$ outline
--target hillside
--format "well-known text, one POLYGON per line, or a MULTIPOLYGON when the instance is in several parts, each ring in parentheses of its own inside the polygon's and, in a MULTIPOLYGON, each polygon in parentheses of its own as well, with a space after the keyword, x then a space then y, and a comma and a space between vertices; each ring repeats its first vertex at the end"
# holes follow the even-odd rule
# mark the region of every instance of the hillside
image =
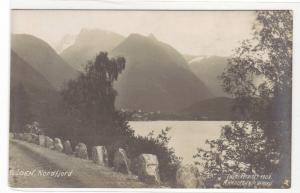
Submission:
POLYGON ((76 77, 78 73, 75 69, 68 65, 46 42, 42 40, 31 35, 23 34, 12 35, 12 43, 11 41, 12 50, 25 61, 48 80, 55 89, 60 89, 64 82, 76 77))
POLYGON ((234 114, 233 107, 234 103, 234 99, 229 98, 225 97, 215 97, 217 98, 208 99, 197 102, 191 105, 190 106, 179 111, 179 114, 188 119, 203 120, 236 120, 237 118, 238 117, 234 114))
POLYGON ((114 85, 114 86, 118 92, 116 103, 117 107, 134 110, 140 109, 144 111, 152 111, 173 112, 187 106, 192 104, 197 101, 204 99, 213 97, 209 89, 205 86, 203 82, 196 77, 190 70, 185 60, 181 54, 169 45, 159 41, 152 35, 148 36, 148 37, 137 34, 132 34, 115 48, 110 54, 110 56, 124 56, 127 60, 125 70, 114 85))
POLYGON ((44 77, 30 65, 21 58, 13 51, 11 51, 11 85, 12 87, 17 85, 21 83, 31 89, 29 90, 36 89, 37 89, 50 92, 55 90, 48 80, 44 77))
MULTIPOLYGON (((21 58, 13 51, 11 53, 11 113, 11 117, 18 116, 19 111, 22 106, 21 104, 24 99, 19 97, 14 94, 19 92, 20 86, 23 87, 28 97, 27 99, 30 105, 30 110, 35 120, 44 123, 45 126, 47 122, 51 121, 50 117, 60 98, 54 87, 37 71, 21 58)), ((17 123, 11 123, 14 124, 19 124, 17 123)))
POLYGON ((88 60, 92 60, 100 51, 104 51, 109 52, 119 44, 124 38, 124 37, 116 33, 106 31, 98 29, 83 29, 76 38, 74 43, 70 46, 65 49, 61 52, 61 57, 76 69, 83 70, 82 66, 85 65, 88 60))
POLYGON ((228 96, 223 90, 221 86, 222 81, 217 77, 222 74, 228 63, 227 60, 229 59, 226 57, 216 56, 212 56, 206 57, 200 56, 202 57, 196 57, 189 61, 189 64, 190 68, 195 75, 204 82, 211 91, 215 96, 228 96))

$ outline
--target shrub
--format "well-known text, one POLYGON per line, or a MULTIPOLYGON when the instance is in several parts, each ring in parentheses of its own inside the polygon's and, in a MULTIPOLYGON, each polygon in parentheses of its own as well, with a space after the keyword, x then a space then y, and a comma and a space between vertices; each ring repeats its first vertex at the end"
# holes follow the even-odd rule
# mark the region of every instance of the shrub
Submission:
MULTIPOLYGON (((165 183, 171 186, 174 186, 176 181, 176 172, 179 165, 181 161, 181 158, 176 156, 173 148, 168 147, 169 142, 171 138, 168 135, 168 133, 171 128, 167 127, 168 128, 162 129, 160 134, 156 137, 153 136, 153 132, 149 133, 149 135, 145 137, 141 136, 135 136, 129 140, 127 144, 128 150, 128 156, 133 160, 143 153, 153 154, 157 156, 159 163, 159 172, 161 180, 165 183)), ((135 167, 132 167, 133 173, 135 167)))

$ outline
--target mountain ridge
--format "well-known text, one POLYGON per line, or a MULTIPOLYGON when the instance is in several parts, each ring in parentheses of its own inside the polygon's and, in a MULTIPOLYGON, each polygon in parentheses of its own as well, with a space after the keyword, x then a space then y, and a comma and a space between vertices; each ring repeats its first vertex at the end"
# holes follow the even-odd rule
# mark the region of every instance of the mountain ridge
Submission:
POLYGON ((63 85, 67 81, 74 78, 78 75, 78 71, 77 71, 67 64, 56 52, 48 43, 43 40, 32 35, 26 34, 13 34, 12 37, 12 50, 20 57, 46 78, 52 85, 55 89, 59 90, 63 85))
POLYGON ((214 95, 220 97, 230 97, 230 95, 226 93, 225 92, 222 87, 222 81, 219 77, 226 68, 228 64, 228 61, 229 57, 217 56, 201 56, 199 57, 195 57, 191 60, 189 62, 189 66, 192 72, 207 85, 214 95))
POLYGON ((124 56, 126 60, 126 65, 125 70, 114 84, 115 89, 117 90, 119 95, 116 102, 117 107, 134 110, 141 109, 147 111, 160 111, 171 112, 188 105, 195 101, 206 98, 212 97, 212 95, 203 82, 196 77, 190 70, 183 56, 175 49, 171 46, 158 40, 135 33, 130 35, 114 49, 112 51, 109 55, 112 56, 124 56))
POLYGON ((67 62, 76 69, 83 72, 83 67, 87 62, 95 57, 100 51, 104 51, 109 52, 121 42, 125 39, 122 35, 112 32, 100 29, 82 29, 75 39, 74 43, 65 49, 59 55, 67 62))

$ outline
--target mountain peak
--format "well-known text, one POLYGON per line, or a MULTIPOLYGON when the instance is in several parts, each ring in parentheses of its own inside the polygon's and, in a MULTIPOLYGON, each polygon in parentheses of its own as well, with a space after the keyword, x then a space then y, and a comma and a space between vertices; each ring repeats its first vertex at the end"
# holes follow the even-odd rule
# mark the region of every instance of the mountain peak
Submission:
POLYGON ((146 36, 134 33, 136 34, 131 34, 110 53, 111 56, 122 56, 126 58, 126 66, 124 71, 114 84, 114 88, 118 91, 118 96, 116 99, 116 107, 121 108, 135 110, 141 109, 144 111, 149 111, 174 112, 182 108, 190 105, 194 102, 203 99, 208 98, 212 96, 210 92, 204 84, 189 70, 186 62, 182 55, 175 49, 171 46, 158 40, 152 35, 146 36))
POLYGON ((136 33, 132 33, 126 38, 129 39, 136 39, 147 38, 141 34, 136 33))
POLYGON ((131 33, 128 37, 128 39, 133 40, 153 40, 157 41, 157 39, 154 35, 154 34, 151 33, 147 36, 137 33, 131 33))
POLYGON ((96 40, 110 36, 115 37, 113 38, 123 39, 123 36, 117 33, 112 32, 105 30, 97 28, 82 28, 78 35, 76 39, 76 41, 82 43, 86 43, 93 42, 98 43, 98 42, 94 40, 96 40))
POLYGON ((66 63, 56 52, 52 47, 43 40, 31 35, 20 34, 18 35, 13 35, 12 37, 11 46, 13 51, 26 62, 32 66, 36 70, 44 76, 56 89, 60 89, 64 82, 73 78, 77 76, 78 72, 66 63), (30 51, 27 49, 30 48, 30 51))
POLYGON ((155 34, 150 33, 148 36, 149 39, 153 40, 157 40, 155 36, 153 35, 155 34))
POLYGON ((117 33, 104 30, 97 28, 89 29, 84 27, 77 36, 73 44, 69 45, 69 47, 65 48, 61 53, 62 58, 75 68, 82 72, 83 66, 90 60, 94 58, 100 51, 107 52, 111 51, 114 48, 121 42, 125 39, 123 36, 117 33))

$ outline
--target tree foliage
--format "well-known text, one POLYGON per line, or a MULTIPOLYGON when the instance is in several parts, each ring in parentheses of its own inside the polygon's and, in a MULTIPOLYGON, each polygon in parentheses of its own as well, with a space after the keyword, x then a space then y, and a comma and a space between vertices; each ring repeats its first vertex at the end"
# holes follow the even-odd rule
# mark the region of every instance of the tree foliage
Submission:
MULTIPOLYGON (((200 158, 197 164, 202 164, 204 168, 203 172, 218 175, 225 175, 237 173, 258 174, 271 174, 274 179, 273 187, 278 187, 280 183, 286 178, 290 178, 290 173, 291 125, 291 102, 292 80, 292 30, 293 23, 291 11, 258 11, 255 24, 253 26, 253 37, 242 42, 240 46, 236 49, 233 57, 229 60, 229 64, 220 77, 222 81, 224 90, 235 98, 234 112, 243 116, 245 121, 241 122, 233 122, 223 128, 221 136, 215 140, 207 141, 211 149, 207 150, 199 149, 194 158, 200 158)), ((215 178, 214 180, 218 181, 223 178, 215 178)))
POLYGON ((116 116, 114 105, 115 98, 117 94, 113 87, 112 88, 113 81, 117 80, 118 76, 125 68, 125 59, 121 57, 109 59, 107 53, 101 52, 98 56, 97 54, 95 61, 90 61, 85 67, 85 71, 79 75, 77 79, 69 81, 61 93, 62 93, 64 103, 68 112, 72 117, 73 121, 75 121, 78 128, 84 126, 84 129, 79 129, 72 131, 74 135, 80 136, 81 135, 100 135, 105 133, 105 135, 111 134, 112 135, 116 134, 116 127, 113 126, 114 122, 113 117, 116 116))

